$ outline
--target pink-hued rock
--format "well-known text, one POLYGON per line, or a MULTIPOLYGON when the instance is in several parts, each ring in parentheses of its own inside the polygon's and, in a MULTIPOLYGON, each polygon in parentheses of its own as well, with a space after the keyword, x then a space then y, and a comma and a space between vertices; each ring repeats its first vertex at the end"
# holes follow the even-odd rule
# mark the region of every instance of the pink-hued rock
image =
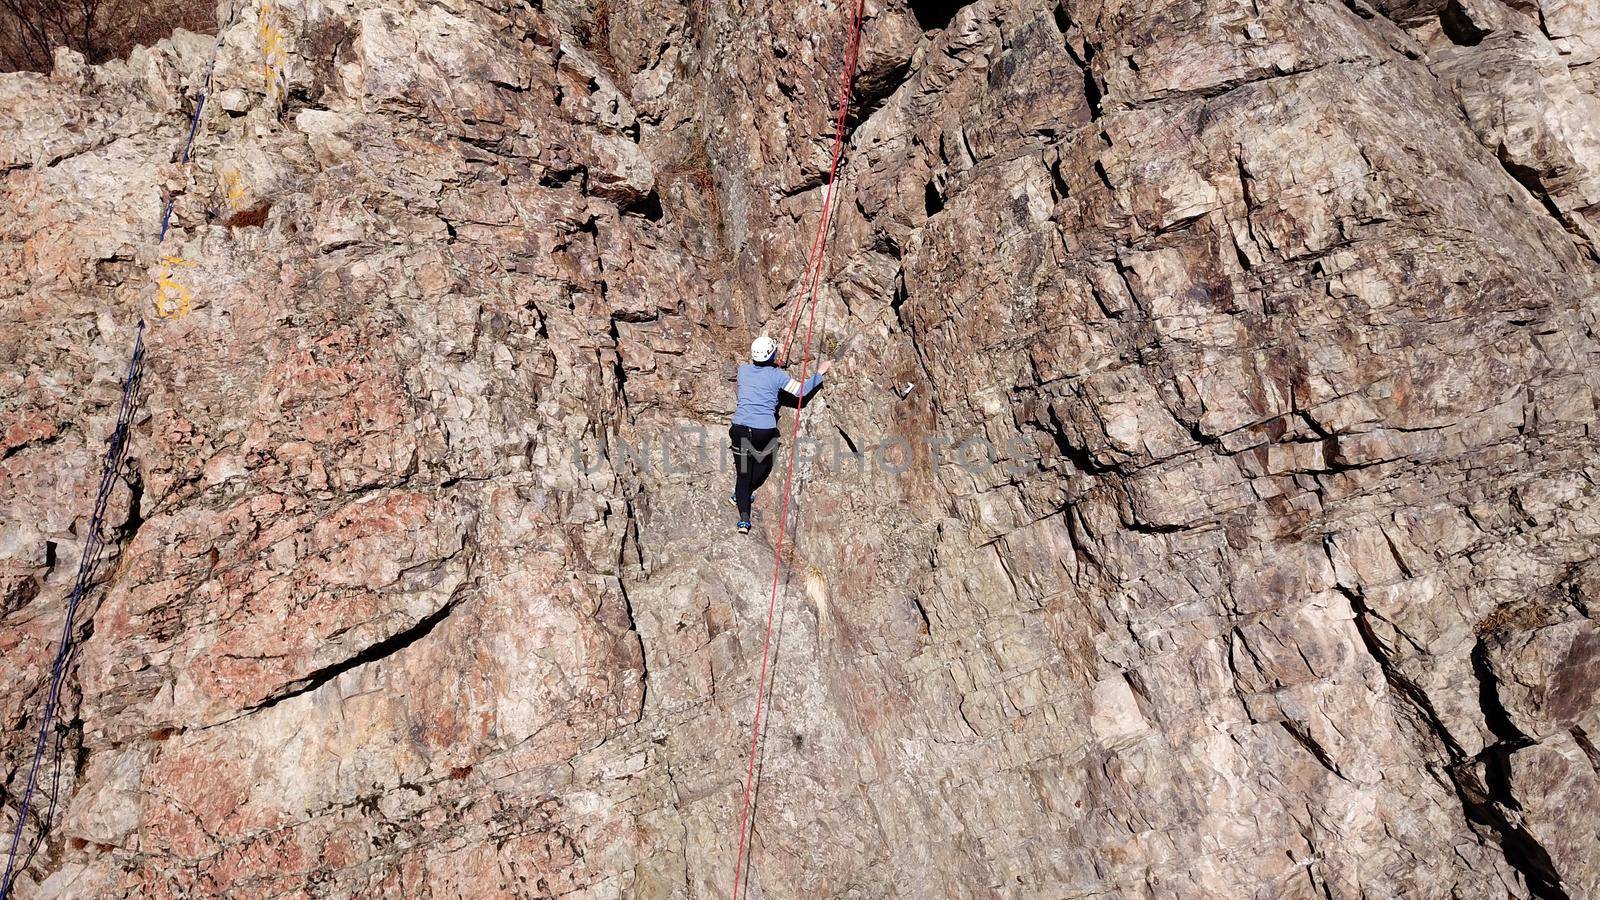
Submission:
MULTIPOLYGON (((815 352, 838 362, 806 413, 795 469, 751 843, 749 897, 1585 897, 1600 891, 1600 841, 1590 815, 1600 787, 1599 591, 1600 19, 1578 0, 1217 0, 868 0, 849 133, 814 318, 815 352)), ((214 38, 183 33, 99 67, 63 51, 54 73, 0 75, 0 825, 13 824, 137 323, 147 320, 148 371, 66 684, 29 837, 54 794, 53 830, 16 885, 22 898, 425 897, 715 898, 729 895, 788 458, 759 495, 753 533, 735 534, 725 436, 734 369, 757 332, 787 340, 823 200, 849 4, 834 0, 545 2, 278 1, 219 8, 222 39, 191 162, 177 163, 214 38)))

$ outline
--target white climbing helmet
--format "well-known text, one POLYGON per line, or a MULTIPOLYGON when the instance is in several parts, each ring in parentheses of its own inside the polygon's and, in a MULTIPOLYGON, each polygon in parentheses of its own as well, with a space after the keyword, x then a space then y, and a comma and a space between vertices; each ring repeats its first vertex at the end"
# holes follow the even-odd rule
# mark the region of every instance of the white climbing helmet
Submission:
POLYGON ((769 336, 761 335, 752 342, 750 353, 752 361, 756 363, 762 363, 770 361, 776 353, 778 348, 777 342, 769 336))

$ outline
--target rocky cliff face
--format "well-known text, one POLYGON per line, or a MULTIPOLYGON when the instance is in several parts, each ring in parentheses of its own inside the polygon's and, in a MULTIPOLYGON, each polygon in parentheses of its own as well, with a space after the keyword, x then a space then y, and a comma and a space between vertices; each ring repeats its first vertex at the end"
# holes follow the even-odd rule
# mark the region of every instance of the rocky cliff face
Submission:
MULTIPOLYGON (((841 359, 804 426, 821 444, 800 463, 752 853, 750 897, 1600 897, 1600 629, 1600 453, 1595 446, 1600 365, 1600 10, 1583 0, 981 0, 971 3, 869 0, 836 227, 816 316, 821 351, 841 359)), ((187 33, 102 67, 60 56, 54 74, 0 76, 0 708, 7 828, 14 819, 135 322, 150 319, 144 398, 45 772, 57 824, 18 882, 16 897, 726 897, 776 538, 777 485, 762 492, 755 534, 733 534, 723 434, 733 367, 753 333, 788 321, 821 200, 848 9, 837 1, 277 0, 219 10, 222 44, 191 164, 176 164, 213 42, 187 33), (165 197, 175 198, 172 233, 155 243, 165 197)))

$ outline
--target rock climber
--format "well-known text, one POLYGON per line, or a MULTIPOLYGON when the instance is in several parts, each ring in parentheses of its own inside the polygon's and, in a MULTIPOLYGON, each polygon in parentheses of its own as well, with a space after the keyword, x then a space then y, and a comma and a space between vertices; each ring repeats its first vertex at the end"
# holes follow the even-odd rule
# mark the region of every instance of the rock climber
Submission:
POLYGON ((800 404, 822 384, 824 374, 831 368, 831 361, 823 360, 803 384, 775 363, 779 344, 772 338, 763 334, 752 342, 750 353, 751 362, 738 368, 736 406, 729 431, 736 472, 735 491, 730 499, 739 510, 738 532, 747 534, 751 527, 751 512, 754 494, 770 475, 776 458, 776 441, 779 436, 776 415, 781 393, 792 395, 800 404))

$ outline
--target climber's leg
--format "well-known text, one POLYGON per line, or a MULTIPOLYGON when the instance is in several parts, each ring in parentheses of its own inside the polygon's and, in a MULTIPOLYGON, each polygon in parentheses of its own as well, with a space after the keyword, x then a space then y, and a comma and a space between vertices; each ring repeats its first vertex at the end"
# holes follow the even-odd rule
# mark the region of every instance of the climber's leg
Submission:
POLYGON ((750 521, 754 492, 763 483, 770 473, 775 455, 775 444, 778 433, 776 429, 753 429, 746 426, 736 425, 730 427, 729 433, 736 471, 734 499, 739 511, 740 521, 750 521))
POLYGON ((729 434, 735 469, 735 483, 733 497, 741 522, 748 522, 750 518, 753 495, 751 484, 753 471, 753 457, 750 434, 752 430, 744 426, 735 425, 730 427, 729 434))
POLYGON ((777 442, 778 432, 775 428, 767 432, 761 432, 760 442, 756 448, 750 488, 752 494, 762 486, 768 478, 773 470, 777 455, 777 442))

